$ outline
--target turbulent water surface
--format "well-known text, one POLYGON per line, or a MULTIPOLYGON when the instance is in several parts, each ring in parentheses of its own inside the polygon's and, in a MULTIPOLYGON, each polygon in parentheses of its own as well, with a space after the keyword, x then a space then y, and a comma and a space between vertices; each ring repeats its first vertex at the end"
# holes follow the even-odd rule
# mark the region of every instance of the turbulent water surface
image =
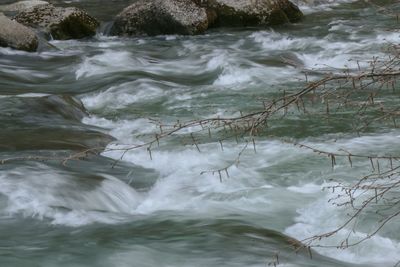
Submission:
MULTIPOLYGON (((363 1, 321 1, 312 5, 301 5, 307 17, 301 23, 266 29, 254 28, 213 30, 201 36, 165 36, 134 38, 112 38, 99 33, 95 38, 77 41, 51 41, 56 50, 30 54, 0 47, 0 158, 22 158, 0 165, 0 266, 266 266, 278 251, 281 266, 393 266, 400 258, 400 237, 396 223, 389 225, 365 243, 345 250, 330 248, 316 249, 311 260, 308 253, 294 253, 289 242, 291 238, 299 240, 339 227, 346 218, 346 210, 332 206, 328 201, 333 194, 320 190, 333 178, 350 181, 369 172, 369 163, 358 162, 358 167, 350 168, 344 162, 332 170, 329 160, 283 141, 289 139, 332 152, 341 148, 357 152, 386 151, 398 152, 400 131, 381 128, 358 137, 340 116, 325 122, 307 115, 273 121, 270 135, 258 138, 255 153, 252 146, 243 151, 239 165, 229 168, 230 178, 206 171, 222 168, 234 161, 245 143, 226 140, 222 151, 219 142, 206 138, 201 139, 198 151, 186 134, 160 141, 160 147, 152 149, 150 158, 146 147, 127 152, 119 162, 122 152, 114 149, 141 143, 152 138, 157 129, 152 120, 168 123, 209 117, 237 115, 239 110, 246 112, 262 107, 260 98, 269 99, 286 89, 300 87, 304 78, 303 69, 315 70, 357 68, 357 60, 362 61, 382 54, 385 45, 399 41, 399 33, 389 30, 398 27, 396 19, 382 14, 380 9, 363 1), (99 148, 108 146, 101 155, 66 162, 28 159, 32 157, 65 158, 69 154, 88 148, 99 148)), ((125 5, 127 1, 58 0, 57 4, 81 6, 107 23, 125 5)), ((324 242, 329 245, 337 245, 347 233, 339 234, 324 242)), ((374 1, 391 9, 400 8, 394 1, 374 1)), ((361 225, 355 234, 360 237, 367 236, 368 228, 361 225)))

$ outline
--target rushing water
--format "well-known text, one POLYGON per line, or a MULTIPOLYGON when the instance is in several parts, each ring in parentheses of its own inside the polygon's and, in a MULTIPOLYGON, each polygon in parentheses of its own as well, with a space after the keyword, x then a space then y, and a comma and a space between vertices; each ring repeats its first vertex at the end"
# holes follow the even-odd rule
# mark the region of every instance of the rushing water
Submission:
MULTIPOLYGON (((400 152, 398 147, 400 131, 385 128, 373 130, 361 137, 350 131, 345 118, 333 118, 328 123, 308 116, 273 121, 272 137, 259 137, 255 154, 252 147, 244 150, 240 165, 229 168, 230 178, 202 172, 221 168, 234 161, 244 144, 226 140, 222 151, 218 142, 204 139, 199 146, 201 153, 185 137, 162 140, 159 148, 152 149, 152 161, 146 148, 129 151, 120 162, 121 151, 115 150, 81 160, 71 160, 64 164, 59 161, 16 160, 0 166, 0 266, 265 266, 278 251, 282 266, 393 266, 400 258, 400 237, 396 221, 361 245, 344 250, 333 248, 317 249, 312 258, 306 253, 293 253, 288 238, 302 239, 337 228, 346 218, 346 211, 327 203, 332 194, 321 189, 334 177, 350 181, 368 172, 369 163, 359 162, 354 169, 339 163, 333 172, 328 159, 282 141, 287 137, 315 147, 333 151, 342 148, 357 152, 385 151, 400 152)), ((89 147, 117 148, 140 143, 152 137, 156 128, 149 118, 167 123, 225 115, 229 116, 261 107, 258 98, 270 98, 285 89, 298 87, 304 77, 302 69, 356 68, 358 60, 364 60, 380 54, 388 42, 398 43, 399 32, 387 31, 398 26, 396 20, 363 1, 328 1, 313 6, 302 5, 307 17, 301 23, 268 29, 227 29, 213 30, 202 36, 163 36, 122 39, 107 37, 101 34, 92 39, 77 41, 53 41, 56 50, 32 54, 0 48, 0 155, 2 159, 14 157, 47 157, 62 158, 71 153, 89 147)), ((127 5, 126 1, 58 0, 58 4, 83 7, 107 23, 122 8, 127 5)), ((341 233, 324 242, 336 246, 345 236, 341 233)), ((355 234, 360 237, 367 235, 368 227, 359 226, 355 234)), ((392 10, 400 7, 392 1, 379 1, 392 10)))

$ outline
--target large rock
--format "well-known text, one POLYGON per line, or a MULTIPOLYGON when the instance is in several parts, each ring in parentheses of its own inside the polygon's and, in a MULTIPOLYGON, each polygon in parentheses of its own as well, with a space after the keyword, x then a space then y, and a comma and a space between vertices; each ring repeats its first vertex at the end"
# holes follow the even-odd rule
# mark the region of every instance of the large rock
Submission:
POLYGON ((36 6, 49 4, 48 2, 40 0, 28 0, 24 1, 21 1, 14 3, 6 5, 0 5, 0 11, 5 12, 20 12, 30 8, 32 8, 36 6))
POLYGON ((15 20, 27 26, 39 29, 53 38, 59 40, 78 39, 94 35, 99 24, 98 21, 89 15, 84 11, 80 9, 72 7, 65 8, 61 7, 56 7, 49 4, 47 5, 39 5, 23 11, 16 16, 15 20))
POLYGON ((202 33, 208 28, 208 19, 206 9, 198 6, 192 0, 139 0, 122 11, 117 17, 110 31, 111 35, 129 36, 140 35, 180 34, 185 35, 190 35, 202 33))
POLYGON ((303 15, 299 8, 291 2, 287 0, 192 0, 199 6, 207 8, 209 14, 215 14, 215 18, 213 21, 213 26, 263 26, 283 24, 289 22, 298 22, 303 16, 303 15))
POLYGON ((36 51, 38 47, 38 39, 35 33, 30 29, 16 22, 11 20, 0 13, 0 46, 5 47, 10 47, 15 49, 27 51, 32 52, 36 51))

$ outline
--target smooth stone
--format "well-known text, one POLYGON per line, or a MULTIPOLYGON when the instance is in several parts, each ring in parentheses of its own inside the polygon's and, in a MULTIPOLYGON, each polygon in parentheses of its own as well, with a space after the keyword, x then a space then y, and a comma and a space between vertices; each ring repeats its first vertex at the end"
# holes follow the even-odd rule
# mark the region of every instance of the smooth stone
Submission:
POLYGON ((27 9, 35 7, 41 5, 45 5, 49 4, 48 2, 39 0, 28 0, 26 1, 21 1, 14 3, 6 5, 0 5, 0 11, 5 12, 20 12, 27 9))
POLYGON ((110 31, 111 35, 127 36, 144 35, 149 35, 151 36, 165 34, 174 34, 191 35, 203 33, 208 29, 208 19, 206 9, 198 6, 190 0, 140 0, 126 8, 118 15, 110 31))
POLYGON ((26 51, 30 52, 34 52, 37 50, 39 43, 38 38, 34 31, 23 25, 19 23, 8 18, 0 13, 0 47, 9 47, 14 49, 26 51))

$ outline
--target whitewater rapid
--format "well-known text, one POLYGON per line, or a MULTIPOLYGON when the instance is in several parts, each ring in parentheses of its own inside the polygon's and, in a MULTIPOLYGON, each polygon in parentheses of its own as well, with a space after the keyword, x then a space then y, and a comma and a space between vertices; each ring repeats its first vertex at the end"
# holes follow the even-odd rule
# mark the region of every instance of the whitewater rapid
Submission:
MULTIPOLYGON (((0 48, 0 82, 3 87, 0 99, 0 123, 27 139, 26 144, 44 142, 50 149, 21 149, 0 151, 3 157, 43 155, 57 157, 77 147, 85 147, 93 139, 106 138, 108 144, 100 155, 90 155, 84 160, 70 160, 64 165, 54 161, 18 161, 3 165, 0 174, 0 266, 56 266, 265 266, 276 251, 281 252, 283 266, 392 266, 399 260, 400 247, 397 221, 361 245, 344 250, 333 248, 316 248, 313 260, 306 253, 295 255, 288 241, 289 237, 299 240, 340 227, 349 212, 328 202, 335 194, 325 188, 333 185, 335 180, 351 182, 371 171, 371 163, 359 160, 351 168, 347 160, 338 160, 332 169, 331 159, 294 145, 294 141, 325 151, 338 152, 342 149, 356 153, 397 154, 400 133, 397 129, 377 128, 360 137, 349 129, 348 120, 337 116, 328 121, 319 113, 316 117, 300 116, 274 120, 270 134, 258 137, 254 145, 229 139, 221 143, 196 132, 197 128, 189 128, 161 141, 159 147, 152 147, 150 156, 147 146, 127 151, 122 150, 151 140, 159 129, 154 120, 168 124, 196 119, 235 116, 262 108, 262 99, 270 99, 303 85, 306 79, 318 79, 328 70, 335 73, 366 67, 372 55, 384 57, 389 43, 398 43, 399 33, 386 30, 395 22, 389 17, 374 17, 375 9, 360 1, 326 1, 322 5, 315 1, 314 5, 299 3, 306 14, 305 22, 272 29, 232 29, 214 30, 200 36, 166 36, 126 38, 107 37, 100 33, 94 39, 75 41, 51 41, 60 50, 33 54, 0 48), (61 111, 53 108, 47 98, 54 95, 73 96, 82 102, 89 114, 77 119, 70 114, 80 113, 61 98, 55 98, 69 108, 61 111), (197 147, 186 137, 193 132, 200 141, 197 147), (228 173, 215 171, 228 166, 228 173)), ((374 218, 370 216, 354 233, 360 238, 367 236, 374 218)), ((323 243, 330 246, 336 246, 352 228, 348 227, 344 231, 323 243)), ((73 3, 91 6, 93 2, 81 0, 73 3)), ((108 13, 98 6, 100 15, 108 13)), ((14 140, 11 134, 3 142, 14 140)))

